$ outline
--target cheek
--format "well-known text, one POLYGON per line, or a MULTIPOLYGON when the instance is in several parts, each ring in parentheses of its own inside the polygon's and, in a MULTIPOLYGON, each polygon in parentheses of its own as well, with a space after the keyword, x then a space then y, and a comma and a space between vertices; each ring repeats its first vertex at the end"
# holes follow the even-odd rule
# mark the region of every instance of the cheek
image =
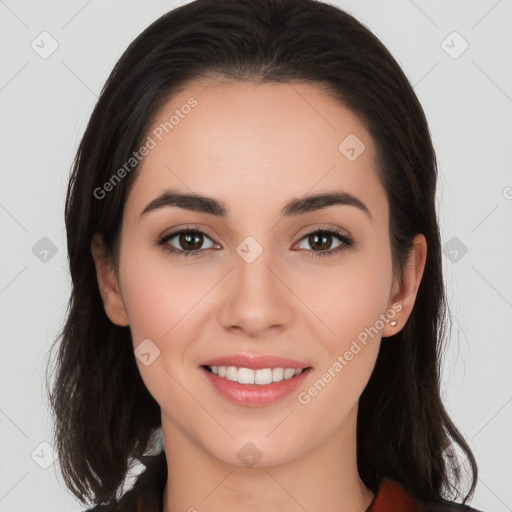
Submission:
POLYGON ((304 301, 322 322, 318 322, 323 338, 327 340, 331 339, 334 345, 343 346, 363 330, 375 324, 380 314, 385 312, 388 302, 392 281, 391 261, 386 252, 360 251, 341 261, 336 267, 322 268, 307 271, 301 271, 302 278, 296 281, 299 285, 297 295, 304 297, 304 301))
POLYGON ((157 357, 148 366, 137 357, 136 361, 142 378, 149 391, 159 404, 183 401, 184 407, 189 399, 177 382, 184 382, 191 375, 187 373, 191 366, 190 352, 195 346, 190 342, 196 338, 206 314, 204 308, 211 298, 207 295, 209 290, 217 280, 216 276, 209 276, 192 267, 180 266, 168 259, 164 250, 160 253, 151 249, 127 243, 121 256, 120 269, 120 277, 124 301, 127 312, 134 349, 144 342, 157 357))
POLYGON ((324 277, 319 272, 308 277, 307 282, 303 282, 304 292, 309 288, 310 294, 308 302, 318 317, 322 319, 324 323, 318 323, 323 347, 328 355, 327 359, 318 370, 320 377, 319 390, 323 385, 331 391, 318 393, 318 405, 328 407, 333 400, 340 405, 339 414, 351 407, 363 391, 372 373, 379 351, 383 324, 380 315, 386 313, 392 279, 391 258, 387 250, 377 250, 376 246, 373 250, 361 251, 344 260, 336 269, 323 269, 324 277))
POLYGON ((181 399, 186 406, 187 399, 177 382, 183 382, 186 376, 182 363, 187 352, 187 340, 191 338, 189 322, 191 311, 198 299, 205 293, 204 286, 194 285, 197 280, 191 280, 191 275, 166 263, 165 259, 151 250, 126 243, 120 264, 120 278, 124 301, 128 316, 133 345, 137 355, 137 347, 144 342, 144 351, 150 354, 148 364, 141 358, 137 357, 136 362, 141 376, 148 390, 160 405, 170 402, 177 404, 181 399))
POLYGON ((200 297, 204 295, 206 286, 202 280, 193 274, 166 260, 166 254, 162 248, 162 255, 153 250, 126 246, 125 251, 126 256, 121 258, 120 275, 124 301, 135 345, 145 338, 163 340, 171 337, 174 331, 186 325, 186 316, 200 297))
POLYGON ((309 277, 307 282, 312 288, 310 298, 316 314, 325 321, 321 336, 313 342, 321 344, 325 355, 316 369, 316 377, 298 398, 308 416, 324 418, 321 425, 314 435, 318 436, 327 435, 345 421, 348 414, 350 414, 371 377, 380 348, 382 327, 380 315, 385 313, 391 280, 391 270, 387 258, 376 255, 362 255, 349 263, 342 265, 335 271, 330 270, 330 279, 324 279, 309 277))

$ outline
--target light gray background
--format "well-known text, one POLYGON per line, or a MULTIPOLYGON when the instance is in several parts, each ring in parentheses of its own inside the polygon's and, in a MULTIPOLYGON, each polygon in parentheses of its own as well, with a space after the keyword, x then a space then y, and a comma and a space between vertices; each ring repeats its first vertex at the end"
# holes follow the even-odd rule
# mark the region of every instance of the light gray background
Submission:
MULTIPOLYGON (((127 45, 152 21, 178 4, 170 1, 28 1, 0 0, 0 163, 1 167, 0 220, 2 239, 0 282, 1 377, 0 395, 0 511, 78 511, 84 509, 63 486, 56 462, 44 469, 52 460, 50 421, 42 383, 48 348, 62 325, 70 290, 63 217, 65 189, 73 156, 104 81, 127 45), (46 31, 59 43, 56 51, 45 60, 30 47, 33 40, 42 47, 40 33, 46 31), (33 248, 44 236, 51 240, 57 252, 46 257, 33 248)), ((439 203, 443 244, 450 242, 443 262, 454 323, 443 371, 443 392, 449 412, 466 437, 478 460, 481 476, 472 505, 487 511, 512 511, 512 342, 512 174, 511 170, 512 116, 512 4, 510 0, 449 1, 405 0, 383 1, 347 0, 336 2, 372 29, 398 60, 411 81, 429 119, 440 168, 439 203), (470 47, 455 59, 464 42, 451 32, 457 31, 470 47)))

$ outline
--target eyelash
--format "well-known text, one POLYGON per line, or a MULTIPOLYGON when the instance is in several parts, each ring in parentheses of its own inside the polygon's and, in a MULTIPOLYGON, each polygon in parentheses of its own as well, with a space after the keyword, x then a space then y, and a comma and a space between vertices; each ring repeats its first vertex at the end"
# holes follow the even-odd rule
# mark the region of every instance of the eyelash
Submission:
MULTIPOLYGON (((315 234, 328 234, 337 237, 343 244, 337 247, 337 248, 325 251, 313 251, 305 250, 310 253, 307 257, 325 257, 336 255, 350 248, 355 246, 355 242, 349 237, 336 229, 330 228, 322 228, 306 233, 299 241, 299 242, 308 237, 315 234)), ((211 239, 207 234, 195 228, 185 228, 163 236, 157 241, 157 245, 161 247, 169 253, 180 257, 197 256, 202 254, 204 250, 189 251, 177 249, 167 244, 168 241, 178 235, 185 233, 203 235, 211 239)))

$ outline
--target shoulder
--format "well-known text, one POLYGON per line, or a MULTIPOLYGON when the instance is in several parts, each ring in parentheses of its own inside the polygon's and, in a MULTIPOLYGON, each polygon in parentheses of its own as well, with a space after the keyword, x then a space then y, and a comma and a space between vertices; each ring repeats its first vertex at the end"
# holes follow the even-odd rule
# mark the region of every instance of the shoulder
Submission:
MULTIPOLYGON (((134 488, 124 494, 120 499, 112 501, 106 504, 100 504, 86 510, 83 512, 138 512, 141 510, 147 510, 143 508, 145 500, 144 493, 142 493, 134 487, 134 488)), ((154 511, 151 509, 147 509, 149 510, 154 511)))
POLYGON ((415 497, 410 493, 406 489, 400 482, 390 478, 385 478, 381 483, 376 496, 367 512, 459 512, 484 512, 459 503, 447 501, 443 503, 427 503, 415 497))
POLYGON ((119 499, 106 504, 100 504, 86 510, 83 512, 161 512, 163 508, 163 493, 167 478, 167 465, 164 451, 157 455, 149 456, 144 456, 140 460, 147 468, 138 476, 134 486, 119 499))
POLYGON ((120 500, 116 500, 106 504, 97 505, 84 511, 85 512, 139 512, 139 510, 145 510, 140 508, 143 504, 143 499, 135 494, 132 490, 127 492, 120 500))
POLYGON ((447 502, 444 504, 425 504, 421 506, 424 508, 420 508, 420 512, 459 512, 463 511, 468 512, 485 512, 478 509, 472 508, 467 505, 462 504, 454 502, 447 502))

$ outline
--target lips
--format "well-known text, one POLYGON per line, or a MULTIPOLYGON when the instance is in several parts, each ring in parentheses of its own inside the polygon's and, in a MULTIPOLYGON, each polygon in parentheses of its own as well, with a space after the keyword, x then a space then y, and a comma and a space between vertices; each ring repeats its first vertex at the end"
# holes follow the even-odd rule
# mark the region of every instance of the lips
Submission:
POLYGON ((284 399, 289 396, 302 385, 313 371, 312 366, 305 362, 278 356, 273 354, 265 355, 258 355, 244 353, 213 358, 202 362, 199 366, 201 373, 212 387, 221 397, 235 405, 251 407, 259 407, 269 405, 284 399), (242 368, 256 371, 270 369, 279 373, 279 369, 285 373, 295 370, 296 374, 280 381, 262 382, 268 380, 268 375, 254 375, 254 384, 247 381, 249 371, 242 368), (241 377, 239 372, 244 372, 244 384, 227 377, 227 371, 232 373, 236 368, 238 372, 237 378, 241 377))
POLYGON ((289 397, 301 387, 306 381, 313 370, 309 367, 293 377, 286 380, 263 385, 251 384, 244 384, 226 379, 212 373, 201 367, 201 373, 212 388, 220 397, 234 405, 249 407, 261 407, 276 403, 289 397))
POLYGON ((239 368, 247 368, 255 370, 269 368, 282 368, 305 369, 311 366, 307 363, 274 355, 257 356, 248 354, 238 354, 236 355, 232 355, 214 358, 200 363, 200 366, 233 366, 239 368))

